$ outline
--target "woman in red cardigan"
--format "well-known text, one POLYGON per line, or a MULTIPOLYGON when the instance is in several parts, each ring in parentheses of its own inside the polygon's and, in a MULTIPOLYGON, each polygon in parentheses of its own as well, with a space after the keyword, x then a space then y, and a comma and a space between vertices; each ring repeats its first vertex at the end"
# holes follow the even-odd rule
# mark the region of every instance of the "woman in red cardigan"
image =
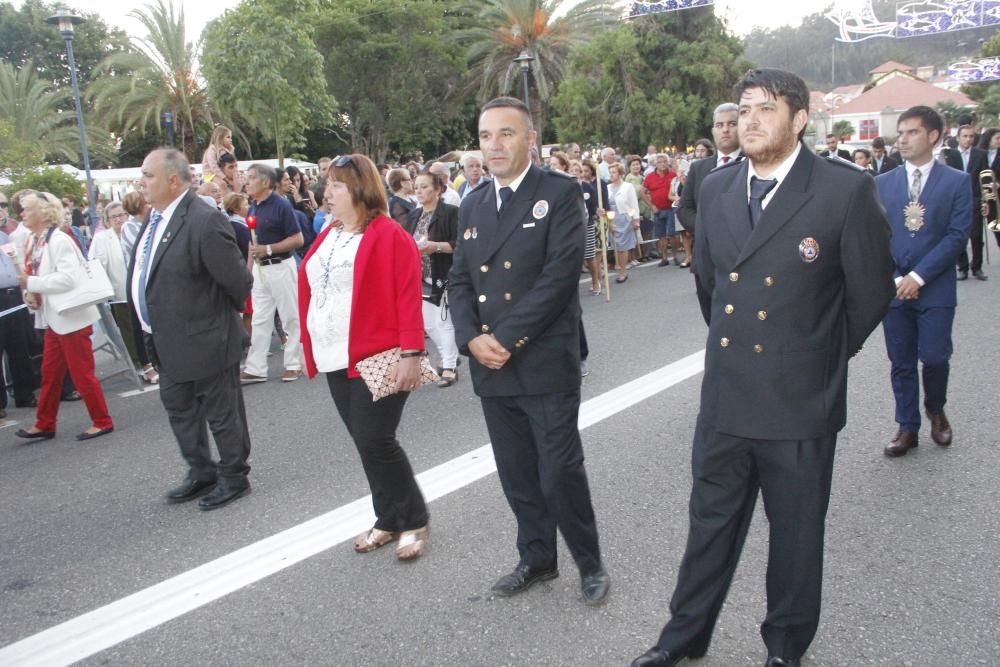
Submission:
POLYGON ((357 447, 371 489, 376 520, 373 527, 355 539, 355 552, 368 553, 398 539, 396 554, 400 560, 412 560, 422 555, 428 538, 428 510, 407 457, 395 436, 407 397, 420 383, 420 357, 424 348, 421 285, 421 258, 412 237, 388 216, 385 191, 374 163, 360 153, 339 157, 329 168, 326 194, 335 220, 315 240, 299 269, 299 302, 302 344, 308 378, 324 371, 337 409, 357 447), (402 357, 394 372, 395 393, 376 402, 355 368, 359 360, 396 347, 402 348, 402 357))

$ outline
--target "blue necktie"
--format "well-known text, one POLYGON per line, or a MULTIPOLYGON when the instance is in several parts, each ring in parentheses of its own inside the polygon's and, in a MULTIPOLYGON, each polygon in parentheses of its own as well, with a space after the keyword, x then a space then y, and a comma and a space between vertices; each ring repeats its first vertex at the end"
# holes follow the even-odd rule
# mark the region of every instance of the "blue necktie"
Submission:
POLYGON ((153 241, 157 227, 162 218, 162 214, 158 212, 154 211, 151 216, 150 223, 145 243, 143 247, 142 256, 143 262, 138 293, 138 299, 139 313, 143 322, 149 324, 149 319, 146 298, 146 288, 148 273, 151 262, 153 241))
POLYGON ((512 188, 505 186, 499 189, 499 194, 501 201, 501 205, 498 211, 498 218, 502 216, 508 202, 510 198, 514 192, 512 188))
POLYGON ((771 189, 777 185, 777 179, 760 179, 752 175, 750 185, 749 207, 752 229, 756 227, 757 223, 762 215, 763 209, 762 202, 771 189))

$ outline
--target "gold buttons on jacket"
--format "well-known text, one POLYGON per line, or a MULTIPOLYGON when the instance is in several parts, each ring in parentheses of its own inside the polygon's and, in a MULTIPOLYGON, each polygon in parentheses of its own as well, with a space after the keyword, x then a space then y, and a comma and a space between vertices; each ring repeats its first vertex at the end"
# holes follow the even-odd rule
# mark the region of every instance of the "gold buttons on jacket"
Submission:
POLYGON ((489 271, 489 266, 485 265, 481 265, 480 270, 481 272, 485 273, 489 271))
POLYGON ((724 348, 728 347, 730 343, 730 339, 726 337, 722 337, 720 341, 720 346, 724 348))
POLYGON ((505 261, 503 265, 505 269, 509 269, 508 270, 512 268, 512 263, 508 260, 509 261, 505 261))
POLYGON ((734 283, 738 281, 739 279, 739 273, 735 272, 731 272, 729 275, 729 280, 734 283))
POLYGON ((733 305, 731 304, 727 304, 724 309, 725 313, 730 315, 734 313, 735 309, 733 305))
POLYGON ((504 296, 505 301, 511 301, 512 299, 512 295, 509 293, 505 293, 504 296))
POLYGON ((759 354, 764 352, 764 348, 763 345, 759 344, 755 344, 753 348, 754 352, 759 354))
POLYGON ((757 312, 757 316, 760 321, 763 321, 767 319, 768 315, 766 311, 762 310, 757 312))
POLYGON ((481 327, 481 332, 484 333, 489 333, 490 328, 488 325, 484 324, 481 327))
POLYGON ((488 298, 484 295, 480 295, 478 298, 478 300, 480 303, 484 303, 487 299, 488 298))
POLYGON ((768 287, 772 287, 775 283, 774 277, 768 276, 764 279, 764 284, 768 287))

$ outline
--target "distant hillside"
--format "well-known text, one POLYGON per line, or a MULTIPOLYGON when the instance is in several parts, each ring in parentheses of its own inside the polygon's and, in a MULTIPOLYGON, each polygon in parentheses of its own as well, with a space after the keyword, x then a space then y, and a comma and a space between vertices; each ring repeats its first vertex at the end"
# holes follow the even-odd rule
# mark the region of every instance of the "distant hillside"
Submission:
MULTIPOLYGON (((1000 31, 997 27, 968 30, 929 36, 900 39, 875 38, 859 43, 848 44, 834 41, 839 32, 838 27, 824 17, 825 11, 807 16, 798 27, 784 27, 772 30, 755 30, 745 38, 745 57, 759 66, 780 68, 796 73, 815 89, 827 90, 835 86, 867 82, 870 70, 889 60, 894 60, 916 67, 933 64, 940 72, 953 62, 979 55, 981 40, 988 40, 1000 31), (831 68, 831 49, 835 60, 835 67, 831 68)), ((875 15, 884 20, 891 20, 895 12, 893 1, 874 0, 875 15)))

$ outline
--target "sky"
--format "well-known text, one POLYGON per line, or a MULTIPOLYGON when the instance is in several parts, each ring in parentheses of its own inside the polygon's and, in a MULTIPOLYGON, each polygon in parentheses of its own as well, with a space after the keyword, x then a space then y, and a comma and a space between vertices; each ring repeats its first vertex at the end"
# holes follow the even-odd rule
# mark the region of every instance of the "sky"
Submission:
MULTIPOLYGON (((715 11, 726 19, 731 29, 739 35, 745 35, 758 26, 772 28, 790 24, 796 26, 803 17, 821 10, 834 0, 716 0, 715 11)), ((67 0, 68 6, 79 11, 94 12, 100 15, 109 23, 124 28, 130 35, 143 36, 136 33, 142 28, 126 15, 134 9, 143 7, 147 3, 141 0, 67 0)), ((239 0, 174 0, 176 6, 183 6, 190 40, 196 40, 206 24, 229 8, 239 5, 239 0)), ((861 4, 854 0, 844 1, 840 4, 861 4)), ((22 0, 14 0, 14 5, 19 6, 22 0)), ((379 0, 387 3, 393 0, 379 0)))

